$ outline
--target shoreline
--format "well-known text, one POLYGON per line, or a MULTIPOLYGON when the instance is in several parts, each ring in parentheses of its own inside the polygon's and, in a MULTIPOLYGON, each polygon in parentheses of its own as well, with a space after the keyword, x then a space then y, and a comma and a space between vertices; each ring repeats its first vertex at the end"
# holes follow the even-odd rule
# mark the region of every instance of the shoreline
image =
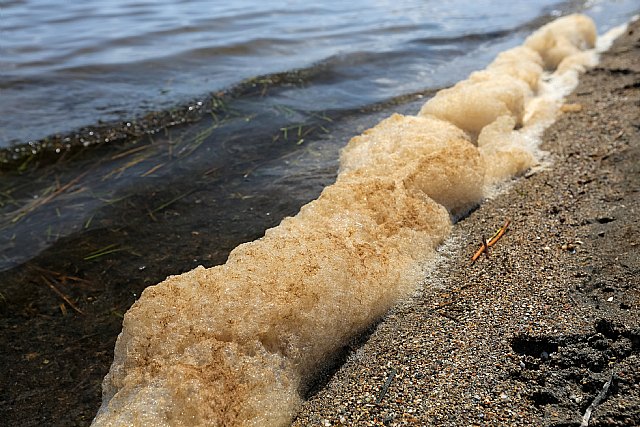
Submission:
POLYGON ((298 213, 265 232, 265 237, 234 248, 225 264, 211 269, 201 267, 173 276, 145 290, 124 317, 123 329, 116 342, 114 361, 103 383, 103 403, 92 425, 119 425, 133 422, 196 425, 288 424, 296 411, 303 386, 356 336, 385 314, 400 299, 409 295, 424 277, 423 267, 435 256, 436 250, 451 232, 451 218, 475 206, 487 197, 486 185, 525 173, 536 164, 529 144, 558 112, 557 90, 573 88, 578 82, 576 74, 588 64, 595 65, 596 26, 590 17, 576 14, 557 19, 532 33, 521 46, 501 53, 487 68, 438 93, 422 106, 417 116, 394 114, 352 139, 341 152, 337 181, 323 190, 321 196, 302 207, 298 213), (542 77, 543 69, 554 70, 549 79, 542 77))
MULTIPOLYGON (((11 398, 0 402, 0 409, 8 421, 23 424, 37 419, 52 423, 86 425, 95 415, 102 378, 112 359, 114 338, 119 332, 123 313, 146 286, 157 283, 168 275, 193 268, 192 263, 221 263, 228 252, 242 242, 256 238, 237 219, 236 213, 260 220, 260 230, 279 222, 267 200, 249 203, 234 211, 222 209, 217 199, 203 211, 234 212, 229 239, 211 233, 212 225, 221 226, 218 221, 193 215, 200 203, 212 194, 211 188, 206 193, 202 182, 195 195, 182 187, 172 190, 171 196, 158 199, 155 191, 131 204, 149 208, 157 215, 149 215, 144 210, 139 216, 146 224, 136 223, 125 227, 107 223, 116 218, 131 217, 132 210, 121 205, 106 217, 105 229, 87 230, 89 222, 95 224, 99 217, 88 219, 81 235, 62 238, 60 242, 28 262, 2 274, 6 286, 0 294, 0 314, 9 314, 2 319, 7 345, 3 361, 10 368, 3 384, 5 389, 12 390, 11 398), (132 242, 155 234, 160 228, 164 237, 156 241, 163 250, 158 255, 142 253, 132 242), (50 289, 49 283, 62 290, 83 313, 77 312, 50 289), (111 253, 105 243, 124 242, 111 253)), ((430 281, 412 304, 422 304, 422 312, 415 322, 415 330, 420 330, 423 317, 433 317, 435 324, 466 321, 466 310, 475 310, 465 298, 482 295, 491 297, 491 289, 485 289, 493 276, 486 266, 498 261, 511 268, 526 268, 525 264, 518 263, 521 247, 514 253, 500 255, 505 246, 511 247, 516 229, 532 238, 545 236, 532 233, 527 222, 534 215, 532 210, 511 225, 508 233, 491 251, 491 259, 482 259, 469 271, 482 275, 482 282, 476 277, 462 275, 483 234, 490 236, 504 221, 502 215, 507 210, 491 201, 486 202, 505 211, 487 212, 484 206, 456 227, 454 236, 443 250, 443 260, 456 262, 458 274, 451 276, 442 274, 449 264, 435 271, 437 288, 430 281), (466 287, 457 286, 456 280, 471 283, 466 287), (445 252, 454 252, 452 258, 444 258, 445 252)), ((380 365, 383 369, 371 384, 370 403, 361 398, 363 408, 377 407, 375 402, 381 395, 381 406, 389 399, 405 373, 394 365, 380 365)), ((612 323, 586 323, 583 330, 590 331, 597 326, 612 337, 613 345, 620 347, 630 343, 632 353, 637 351, 634 332, 623 331, 612 323)), ((370 357, 377 341, 354 353, 329 386, 315 394, 307 408, 317 403, 357 358, 368 362, 370 370, 378 362, 370 357)), ((542 247, 545 256, 551 252, 563 254, 576 248, 578 255, 590 242, 581 235, 568 238, 542 247)), ((383 333, 397 334, 389 325, 403 322, 400 314, 411 311, 411 301, 402 304, 389 314, 372 339, 383 333)), ((623 217, 605 212, 588 217, 585 224, 603 228, 606 237, 609 227, 617 227, 623 217)), ((551 349, 568 346, 573 336, 552 341, 534 339, 532 348, 525 339, 508 342, 527 355, 528 348, 538 349, 538 344, 551 343, 551 349)), ((569 205, 557 200, 543 212, 567 225, 569 205)), ((311 415, 309 425, 339 422, 342 415, 350 423, 344 413, 332 418, 338 397, 327 404, 328 418, 311 415)), ((610 141, 627 143, 628 136, 634 135, 633 119, 620 137, 618 124, 606 128, 610 141)), ((635 73, 622 63, 606 73, 629 78, 635 73)), ((573 154, 571 145, 564 149, 571 161, 593 160, 592 154, 573 154)), ((388 412, 378 421, 392 425, 402 422, 401 416, 388 412)), ((515 182, 509 192, 518 191, 522 183, 533 181, 545 170, 515 182)), ((321 191, 320 181, 327 181, 332 173, 324 173, 307 187, 321 191)), ((614 144, 602 153, 600 160, 610 159, 621 148, 614 144)), ((604 183, 579 177, 580 188, 604 183)), ((553 154, 557 165, 569 165, 560 154, 553 154)), ((590 112, 583 109, 566 115, 571 119, 590 112)), ((629 80, 627 91, 637 91, 637 81, 629 80)), ((511 198, 526 207, 527 195, 511 198)), ((260 196, 272 199, 282 194, 273 191, 260 196)), ((422 379, 431 374, 421 369, 414 378, 422 379)), ((615 285, 604 290, 608 299, 610 292, 617 292, 615 285)), ((288 206, 277 211, 279 215, 289 215, 288 206)), ((362 121, 363 130, 373 118, 367 116, 362 121)), ((570 230, 584 226, 577 219, 570 230)), ((407 416, 406 423, 422 423, 417 417, 412 421, 407 416)), ((613 202, 622 203, 614 193, 610 198, 613 202)), ((408 353, 418 362, 422 355, 408 353)), ((612 391, 621 384, 617 379, 611 387, 612 391)), ((450 421, 456 425, 471 418, 450 421)), ((396 397, 395 405, 407 405, 396 397)), ((539 218, 534 218, 533 225, 543 223, 539 218)), ((213 169, 207 168, 204 174, 207 178, 213 169)), ((620 309, 629 311, 634 304, 623 302, 630 308, 620 309)), ((630 243, 638 241, 632 233, 630 243)), ((583 406, 590 396, 581 399, 583 406)), ((253 184, 244 176, 248 186, 253 184)), ((534 354, 532 364, 538 363, 534 354)), ((414 330, 406 330, 410 337, 414 330)), ((541 249, 536 246, 535 256, 541 249)))
MULTIPOLYGON (((216 123, 239 118, 249 121, 256 115, 255 111, 244 111, 237 105, 271 97, 277 98, 281 92, 295 88, 302 88, 323 71, 323 66, 319 66, 258 76, 244 80, 228 88, 206 94, 201 97, 182 102, 168 109, 147 112, 126 120, 112 121, 101 121, 65 132, 55 133, 36 140, 19 142, 0 147, 0 176, 42 169, 52 165, 68 163, 79 157, 89 156, 100 148, 122 152, 132 147, 153 143, 154 138, 178 132, 187 125, 195 126, 213 117, 216 123)), ((401 106, 434 94, 441 88, 435 87, 395 96, 387 100, 349 109, 334 109, 323 111, 296 109, 296 113, 306 117, 303 123, 289 123, 294 128, 300 125, 316 126, 318 121, 326 126, 343 116, 353 116, 380 111, 395 106, 401 106)), ((311 137, 330 132, 315 129, 311 137)), ((279 137, 280 128, 275 128, 273 137, 279 137)), ((260 111, 260 106, 256 105, 256 111, 260 111)))
POLYGON ((304 404, 293 425, 581 425, 589 411, 589 425, 637 425, 640 421, 640 394, 634 386, 640 379, 640 330, 637 246, 640 242, 637 214, 640 210, 638 162, 640 158, 639 115, 639 21, 635 21, 602 57, 599 65, 581 76, 578 88, 567 98, 568 110, 545 132, 543 149, 549 152, 553 167, 527 175, 457 224, 443 254, 447 261, 438 265, 417 295, 390 311, 364 346, 354 352, 329 382, 304 404), (468 261, 480 244, 483 235, 489 236, 508 219, 512 220, 508 233, 472 266, 468 261), (599 402, 594 402, 599 394, 605 397, 599 402))
POLYGON ((65 132, 55 133, 33 141, 25 141, 0 147, 0 173, 20 171, 28 166, 35 169, 55 163, 64 161, 68 157, 82 152, 87 149, 95 148, 103 145, 115 148, 135 144, 162 132, 166 133, 182 125, 195 123, 207 116, 220 116, 224 119, 229 112, 227 104, 241 98, 263 97, 268 91, 283 86, 299 84, 305 77, 305 73, 293 71, 279 73, 247 79, 229 88, 207 94, 195 99, 179 103, 171 108, 157 111, 150 111, 127 120, 113 121, 102 121, 65 132))

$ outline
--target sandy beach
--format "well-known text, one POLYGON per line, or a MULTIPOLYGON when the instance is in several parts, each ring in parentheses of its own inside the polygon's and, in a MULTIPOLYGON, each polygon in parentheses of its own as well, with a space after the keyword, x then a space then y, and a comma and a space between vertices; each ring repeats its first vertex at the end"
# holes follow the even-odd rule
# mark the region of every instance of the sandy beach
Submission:
POLYGON ((600 65, 583 75, 579 86, 567 100, 563 114, 545 134, 543 149, 548 152, 550 166, 531 171, 456 225, 452 236, 440 252, 440 258, 419 292, 387 315, 364 344, 354 343, 345 364, 313 392, 296 419, 294 426, 328 425, 437 425, 441 426, 486 425, 607 426, 640 425, 640 342, 639 291, 640 263, 638 259, 640 197, 640 25, 636 20, 601 59, 600 65), (509 219, 508 232, 472 265, 470 259, 484 238, 489 237, 509 219))

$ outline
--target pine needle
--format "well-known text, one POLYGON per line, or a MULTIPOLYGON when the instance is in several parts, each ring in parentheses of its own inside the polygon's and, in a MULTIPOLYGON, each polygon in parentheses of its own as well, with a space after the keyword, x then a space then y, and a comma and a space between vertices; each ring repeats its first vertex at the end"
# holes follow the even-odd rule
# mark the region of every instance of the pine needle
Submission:
POLYGON ((483 242, 478 250, 474 254, 471 260, 473 264, 483 253, 486 253, 488 258, 488 248, 496 244, 499 239, 505 234, 507 229, 510 224, 510 220, 507 219, 502 227, 496 231, 496 233, 487 241, 483 238, 483 242))

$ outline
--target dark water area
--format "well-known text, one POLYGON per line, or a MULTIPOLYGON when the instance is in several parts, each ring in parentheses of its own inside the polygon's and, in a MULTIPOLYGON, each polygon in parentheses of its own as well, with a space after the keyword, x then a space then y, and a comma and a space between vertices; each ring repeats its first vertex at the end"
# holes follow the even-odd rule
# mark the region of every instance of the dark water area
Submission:
POLYGON ((100 404, 100 383, 109 368, 123 315, 145 287, 195 267, 221 264, 236 245, 254 239, 314 198, 335 179, 339 151, 349 139, 394 112, 414 114, 432 93, 485 66, 498 52, 520 43, 529 32, 557 16, 581 10, 594 18, 602 31, 626 21, 639 9, 635 1, 453 2, 420 1, 344 2, 328 1, 313 5, 298 1, 251 2, 157 1, 92 1, 79 3, 30 0, 0 2, 0 147, 0 232, 0 339, 3 343, 0 364, 9 368, 0 385, 0 415, 12 425, 87 425, 100 404))

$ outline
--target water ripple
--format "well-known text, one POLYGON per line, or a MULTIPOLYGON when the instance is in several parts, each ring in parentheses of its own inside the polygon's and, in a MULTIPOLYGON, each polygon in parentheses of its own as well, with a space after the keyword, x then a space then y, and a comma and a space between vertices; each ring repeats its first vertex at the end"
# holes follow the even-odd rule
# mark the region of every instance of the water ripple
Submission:
POLYGON ((343 80, 335 80, 336 87, 323 86, 322 90, 333 103, 378 102, 381 96, 393 96, 447 83, 475 68, 482 68, 494 53, 508 45, 516 45, 525 32, 555 14, 587 9, 602 23, 620 23, 638 8, 632 0, 587 2, 578 0, 529 2, 491 1, 380 0, 375 2, 326 0, 313 5, 301 0, 255 1, 95 0, 88 2, 61 2, 53 0, 4 1, 0 5, 0 146, 40 139, 54 133, 63 133, 104 120, 122 120, 153 110, 164 109, 233 85, 249 77, 306 68, 323 62, 336 64, 332 68, 343 80), (388 92, 389 83, 411 78, 412 74, 429 75, 427 80, 398 83, 396 93, 388 92), (443 60, 455 65, 460 72, 437 74, 443 60), (371 97, 363 92, 369 86, 371 97))

